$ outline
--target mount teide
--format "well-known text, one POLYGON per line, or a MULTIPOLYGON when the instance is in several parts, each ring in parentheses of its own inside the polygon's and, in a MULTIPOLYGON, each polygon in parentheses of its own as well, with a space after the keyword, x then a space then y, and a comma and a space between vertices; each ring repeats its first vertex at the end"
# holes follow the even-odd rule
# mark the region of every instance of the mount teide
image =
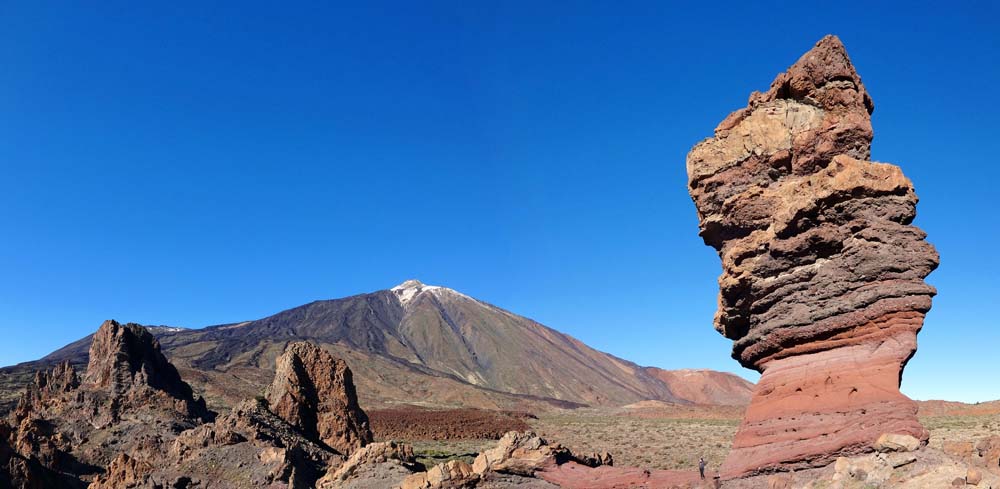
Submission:
MULTIPOLYGON (((259 394, 272 377, 275 359, 289 341, 306 340, 319 344, 347 361, 354 373, 362 403, 367 409, 403 403, 442 407, 455 406, 514 409, 536 409, 544 405, 568 407, 583 405, 622 405, 650 399, 681 403, 746 404, 753 385, 735 376, 714 372, 726 381, 700 385, 701 376, 675 375, 656 369, 645 368, 594 349, 565 334, 456 291, 411 280, 390 289, 333 300, 316 301, 262 319, 195 330, 161 327, 150 328, 182 375, 217 408, 227 407, 244 398, 259 394)), ((36 362, 3 369, 0 378, 6 391, 40 366, 64 360, 85 364, 90 337, 73 343, 36 362)))

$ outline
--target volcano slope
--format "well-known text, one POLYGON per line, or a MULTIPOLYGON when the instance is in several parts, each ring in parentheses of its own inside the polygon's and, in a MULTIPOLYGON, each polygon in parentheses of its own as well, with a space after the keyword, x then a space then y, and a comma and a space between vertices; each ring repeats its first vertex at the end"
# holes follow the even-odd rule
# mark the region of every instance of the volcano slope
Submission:
MULTIPOLYGON (((535 322, 448 288, 425 285, 413 279, 390 289, 338 299, 317 301, 258 320, 215 326, 196 330, 150 326, 168 358, 216 411, 225 411, 243 399, 260 395, 273 376, 275 361, 289 342, 304 340, 319 345, 352 366, 361 404, 367 409, 392 408, 404 404, 438 408, 463 407, 537 411, 556 407, 617 406, 648 400, 687 403, 715 399, 738 399, 749 384, 733 375, 718 373, 703 378, 730 379, 722 384, 712 379, 707 398, 701 387, 684 384, 684 396, 673 393, 679 381, 667 371, 647 368, 596 350, 571 337, 535 322)), ((86 366, 89 336, 66 347, 37 362, 0 370, 0 389, 10 394, 26 384, 35 370, 64 361, 86 366)))
POLYGON ((724 477, 825 465, 838 457, 872 450, 873 443, 882 433, 905 434, 925 443, 929 434, 917 420, 917 405, 898 391, 903 368, 916 349, 916 337, 936 290, 923 280, 938 264, 938 255, 920 230, 912 225, 917 199, 911 183, 895 165, 870 162, 872 101, 838 37, 828 35, 775 80, 767 92, 751 94, 748 106, 730 114, 715 130, 715 136, 697 144, 687 156, 688 189, 698 211, 701 238, 718 251, 723 265, 715 329, 734 341, 733 355, 743 366, 763 372, 722 472, 724 477))

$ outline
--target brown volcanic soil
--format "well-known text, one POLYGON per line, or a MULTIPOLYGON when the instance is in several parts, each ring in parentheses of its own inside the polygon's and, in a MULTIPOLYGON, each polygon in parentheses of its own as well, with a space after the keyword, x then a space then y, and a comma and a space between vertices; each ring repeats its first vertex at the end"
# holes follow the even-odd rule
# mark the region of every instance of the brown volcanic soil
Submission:
POLYGON ((698 458, 704 456, 713 473, 728 453, 742 413, 740 408, 721 409, 717 407, 695 406, 665 406, 661 404, 641 403, 649 407, 613 409, 583 409, 542 413, 530 423, 535 431, 545 438, 568 446, 576 453, 608 451, 614 456, 615 466, 668 470, 696 470, 698 458))
POLYGON ((368 412, 371 426, 376 439, 383 440, 454 440, 477 439, 499 440, 507 431, 525 431, 531 428, 524 420, 536 417, 526 412, 504 411, 495 411, 471 408, 466 408, 447 410, 433 410, 416 407, 399 408, 374 410, 368 412))

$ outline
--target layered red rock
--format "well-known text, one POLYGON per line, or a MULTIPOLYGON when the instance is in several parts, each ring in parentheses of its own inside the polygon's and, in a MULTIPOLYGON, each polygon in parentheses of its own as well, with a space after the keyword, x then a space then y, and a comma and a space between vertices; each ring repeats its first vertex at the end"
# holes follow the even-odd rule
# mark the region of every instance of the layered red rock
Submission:
POLYGON ((266 395, 272 411, 311 439, 321 441, 338 452, 347 455, 373 440, 368 418, 359 405, 351 371, 344 361, 333 357, 330 353, 311 343, 300 342, 290 344, 277 361, 274 382, 267 388, 266 395))
POLYGON ((696 145, 687 156, 689 191, 697 207, 701 237, 719 252, 723 267, 715 329, 734 342, 733 355, 743 366, 763 372, 722 472, 725 477, 827 464, 839 456, 871 450, 872 443, 883 433, 907 434, 926 441, 928 434, 916 419, 917 405, 898 391, 903 368, 916 349, 916 337, 936 290, 923 280, 938 265, 938 255, 920 230, 912 225, 917 199, 911 183, 896 166, 868 161, 873 132, 870 120, 873 104, 839 39, 828 35, 773 82, 768 92, 751 94, 748 106, 731 114, 715 129, 715 136, 696 145))

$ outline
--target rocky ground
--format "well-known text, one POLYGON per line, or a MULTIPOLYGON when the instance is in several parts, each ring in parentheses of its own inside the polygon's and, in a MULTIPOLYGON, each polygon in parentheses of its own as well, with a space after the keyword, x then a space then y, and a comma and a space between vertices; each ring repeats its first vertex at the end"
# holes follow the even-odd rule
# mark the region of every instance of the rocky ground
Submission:
POLYGON ((930 429, 931 446, 922 448, 919 439, 902 435, 888 436, 859 456, 839 459, 829 466, 790 473, 760 475, 731 480, 714 479, 744 409, 731 406, 680 405, 645 401, 624 407, 550 411, 534 416, 523 413, 458 410, 394 409, 374 415, 386 440, 372 433, 372 421, 359 404, 348 365, 317 346, 302 342, 290 344, 276 360, 275 377, 261 396, 245 400, 226 413, 212 413, 160 351, 155 338, 139 326, 108 322, 95 335, 87 368, 82 374, 68 363, 38 374, 6 421, 0 423, 0 488, 87 487, 98 489, 283 487, 441 489, 468 488, 605 489, 609 488, 748 487, 947 487, 940 484, 975 483, 980 487, 1000 487, 1000 414, 983 407, 929 403, 923 421, 930 429), (709 479, 701 482, 695 470, 698 456, 707 458, 709 479), (495 433, 507 427, 526 428, 498 437, 495 433))
MULTIPOLYGON (((731 442, 742 415, 742 409, 713 406, 656 406, 647 409, 589 409, 553 411, 540 414, 529 422, 531 428, 542 436, 557 441, 577 451, 610 450, 619 465, 668 470, 692 470, 703 455, 711 468, 717 468, 729 452, 731 442)), ((978 414, 922 415, 918 418, 930 433, 929 447, 940 450, 945 443, 973 443, 990 436, 1000 436, 1000 413, 982 415, 978 414)), ((458 458, 470 459, 470 455, 492 445, 494 440, 487 438, 471 438, 456 440, 435 440, 431 438, 402 438, 419 452, 425 455, 423 460, 430 463, 458 458)))

